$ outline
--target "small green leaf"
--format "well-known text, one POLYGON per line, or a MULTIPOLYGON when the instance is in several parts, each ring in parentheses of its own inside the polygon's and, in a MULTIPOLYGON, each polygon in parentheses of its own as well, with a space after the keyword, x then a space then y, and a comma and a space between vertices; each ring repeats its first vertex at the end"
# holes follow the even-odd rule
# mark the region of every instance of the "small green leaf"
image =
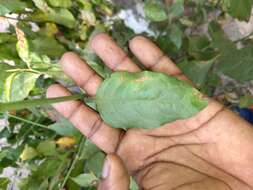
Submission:
POLYGON ((139 188, 137 184, 133 178, 131 176, 130 181, 130 190, 139 190, 139 188))
POLYGON ((106 79, 99 88, 95 99, 98 111, 105 122, 113 127, 118 128, 157 128, 166 123, 181 119, 192 117, 207 106, 207 101, 201 98, 201 93, 186 83, 175 78, 164 74, 145 71, 145 72, 136 73, 118 72, 112 74, 111 77, 106 79))
POLYGON ((217 56, 217 54, 211 46, 211 42, 209 40, 206 36, 189 36, 188 39, 189 40, 188 45, 188 51, 189 55, 193 56, 195 59, 200 60, 209 60, 217 56))
POLYGON ((49 4, 55 7, 59 7, 68 8, 72 6, 72 1, 70 0, 47 0, 49 4))
POLYGON ((80 132, 74 127, 72 123, 70 123, 70 121, 64 118, 61 118, 59 121, 54 124, 48 126, 49 129, 53 130, 58 134, 64 136, 71 136, 78 137, 80 136, 80 132))
POLYGON ((165 20, 167 19, 167 15, 163 7, 160 3, 156 2, 158 3, 146 1, 145 4, 144 9, 146 17, 152 21, 156 22, 160 22, 165 20))
POLYGON ((179 51, 179 49, 180 49, 182 45, 182 41, 183 33, 180 28, 176 25, 173 25, 170 31, 170 39, 172 43, 173 41, 173 43, 179 51))
POLYGON ((53 37, 39 37, 35 39, 30 43, 32 44, 31 47, 32 51, 38 53, 40 55, 54 56, 58 56, 58 57, 62 55, 67 50, 53 37))
POLYGON ((4 15, 12 12, 19 12, 23 10, 27 7, 26 3, 19 0, 0 0, 0 15, 4 15))
POLYGON ((82 174, 76 177, 71 178, 72 180, 80 186, 83 187, 87 187, 91 185, 93 181, 94 182, 96 180, 97 180, 96 176, 93 175, 95 174, 82 174))
POLYGON ((40 142, 38 146, 37 147, 37 151, 41 154, 45 156, 51 156, 55 154, 56 150, 56 145, 54 141, 50 141, 48 140, 46 141, 40 142))
POLYGON ((195 84, 199 87, 202 87, 205 83, 208 77, 208 74, 213 65, 214 61, 213 60, 205 61, 190 61, 184 60, 184 61, 178 64, 178 65, 185 75, 195 84))
POLYGON ((169 16, 171 19, 175 17, 179 17, 183 15, 184 11, 184 0, 176 0, 169 8, 169 16))
POLYGON ((61 25, 65 26, 69 28, 74 28, 76 25, 76 21, 72 13, 67 9, 61 8, 57 8, 59 9, 50 9, 50 11, 48 12, 41 12, 41 11, 33 13, 34 14, 29 15, 29 17, 28 18, 36 22, 42 22, 40 21, 50 22, 54 22, 61 25))
POLYGON ((33 88, 37 79, 39 76, 39 74, 37 74, 29 72, 16 72, 11 74, 6 78, 3 91, 3 96, 1 101, 4 102, 8 102, 17 101, 25 99, 33 88))

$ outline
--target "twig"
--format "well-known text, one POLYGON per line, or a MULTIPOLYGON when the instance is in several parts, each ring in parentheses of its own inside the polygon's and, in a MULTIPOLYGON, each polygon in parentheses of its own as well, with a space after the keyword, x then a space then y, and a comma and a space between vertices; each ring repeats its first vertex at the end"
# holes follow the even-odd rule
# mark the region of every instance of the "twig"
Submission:
POLYGON ((59 190, 63 189, 69 178, 71 173, 74 168, 75 165, 78 160, 83 149, 83 147, 85 142, 85 138, 83 136, 80 141, 81 141, 79 144, 78 150, 72 163, 71 164, 71 165, 61 185, 59 189, 61 189, 59 190))

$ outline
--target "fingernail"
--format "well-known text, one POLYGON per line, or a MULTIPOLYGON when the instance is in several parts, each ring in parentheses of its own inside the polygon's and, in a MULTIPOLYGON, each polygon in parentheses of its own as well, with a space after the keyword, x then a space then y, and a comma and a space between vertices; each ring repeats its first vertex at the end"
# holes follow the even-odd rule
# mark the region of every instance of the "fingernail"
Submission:
POLYGON ((106 159, 104 162, 102 174, 102 178, 104 179, 108 177, 110 172, 110 164, 108 160, 106 159))

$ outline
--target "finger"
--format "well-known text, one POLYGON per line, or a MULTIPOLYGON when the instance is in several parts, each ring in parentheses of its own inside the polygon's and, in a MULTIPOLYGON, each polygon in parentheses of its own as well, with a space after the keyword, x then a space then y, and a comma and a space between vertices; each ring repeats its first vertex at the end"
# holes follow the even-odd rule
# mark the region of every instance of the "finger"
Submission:
POLYGON ((93 38, 91 42, 91 47, 95 52, 103 61, 108 67, 114 71, 118 70, 119 71, 124 71, 135 72, 140 71, 140 68, 130 60, 126 53, 114 42, 110 36, 104 33, 100 33, 93 38))
POLYGON ((122 161, 118 156, 112 154, 107 156, 105 161, 104 164, 102 175, 102 179, 99 185, 98 190, 128 190, 129 188, 130 182, 128 173, 122 161))
MULTIPOLYGON (((101 149, 107 153, 111 153, 115 152, 121 137, 121 130, 110 127, 103 122, 98 114, 93 110, 79 101, 71 101, 67 102, 58 103, 53 105, 54 108, 71 122, 75 127, 79 129, 81 133, 85 135, 88 138, 101 149)), ((68 96, 72 94, 65 88, 60 85, 53 85, 48 88, 47 93, 47 97, 57 97, 68 96)))
POLYGON ((140 36, 137 36, 130 41, 130 45, 129 46, 134 55, 138 58, 143 65, 149 69, 158 72, 162 72, 176 77, 182 80, 189 80, 183 74, 181 70, 174 64, 172 60, 167 57, 155 44, 148 39, 144 37, 140 36))
POLYGON ((75 81, 76 84, 86 91, 86 93, 92 96, 94 96, 95 95, 98 88, 102 82, 102 78, 98 75, 97 75, 93 69, 89 67, 85 61, 81 59, 78 55, 72 52, 66 52, 62 57, 60 63, 64 72, 65 73, 71 78, 75 81))

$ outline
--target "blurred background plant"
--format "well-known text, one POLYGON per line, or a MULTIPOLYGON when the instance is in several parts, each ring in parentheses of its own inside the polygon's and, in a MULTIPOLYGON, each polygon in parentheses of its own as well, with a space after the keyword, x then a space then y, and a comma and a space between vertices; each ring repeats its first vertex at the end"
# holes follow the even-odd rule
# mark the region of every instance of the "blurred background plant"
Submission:
MULTIPOLYGON (((217 99, 229 107, 239 109, 238 106, 244 108, 251 107, 253 103, 252 95, 253 91, 253 47, 252 43, 253 19, 251 10, 253 1, 249 0, 240 1, 235 0, 119 0, 18 0, 0 0, 0 108, 3 103, 44 98, 46 89, 49 85, 57 82, 65 85, 73 92, 84 93, 65 76, 59 67, 58 62, 62 54, 67 51, 73 51, 79 54, 95 70, 104 78, 110 75, 111 71, 105 67, 89 48, 89 39, 98 32, 108 32, 126 52, 138 63, 127 47, 129 41, 133 36, 140 34, 149 37, 160 46, 164 53, 171 57, 191 80, 196 83, 198 88, 203 92, 217 99)), ((91 190, 96 188, 105 155, 86 139, 66 120, 49 107, 39 107, 0 113, 0 189, 41 190, 56 190, 60 189, 75 190, 86 189, 91 190)), ((131 190, 139 189, 132 179, 131 190)))

